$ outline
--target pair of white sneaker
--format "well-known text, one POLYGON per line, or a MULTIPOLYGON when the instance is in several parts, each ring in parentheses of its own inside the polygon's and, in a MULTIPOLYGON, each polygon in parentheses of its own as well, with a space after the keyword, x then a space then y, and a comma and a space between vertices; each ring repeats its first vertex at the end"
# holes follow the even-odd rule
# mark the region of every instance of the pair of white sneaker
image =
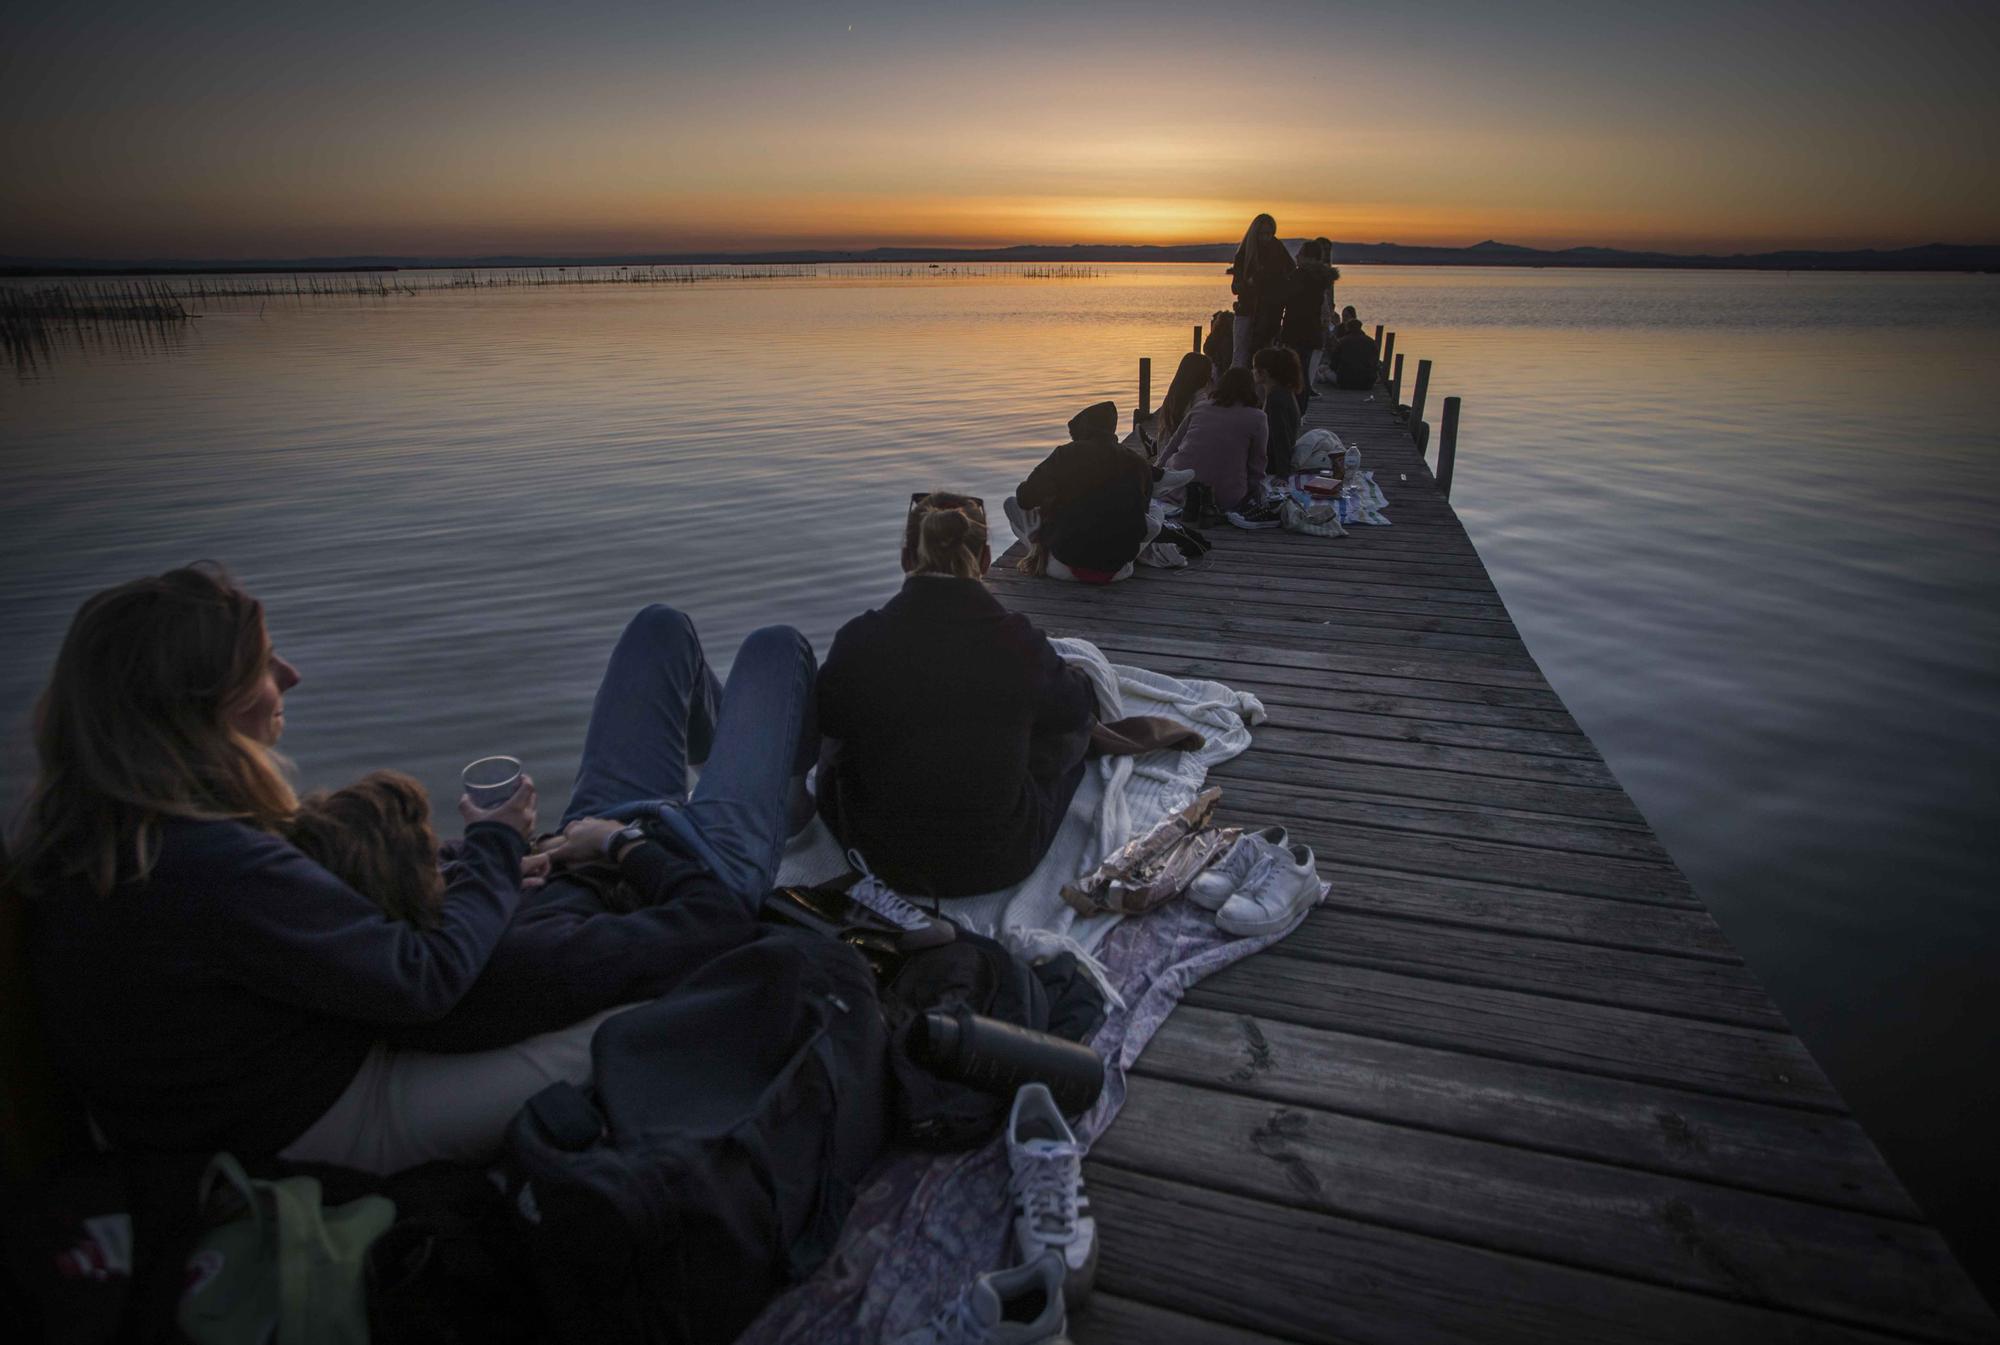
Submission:
POLYGON ((980 1275, 965 1293, 923 1327, 898 1338, 896 1345, 1056 1345, 1065 1338, 1068 1307, 1081 1305, 1093 1285, 1098 1251, 1095 1222, 1082 1191, 1080 1168, 1083 1149, 1044 1085, 1032 1082, 1018 1090, 1006 1131, 1013 1213, 1013 1241, 1020 1263, 1010 1268, 980 1275))
POLYGON ((1234 936, 1252 937, 1281 932, 1325 894, 1311 849, 1301 844, 1290 844, 1285 828, 1276 826, 1244 834, 1191 882, 1185 895, 1197 905, 1216 912, 1216 925, 1234 936))

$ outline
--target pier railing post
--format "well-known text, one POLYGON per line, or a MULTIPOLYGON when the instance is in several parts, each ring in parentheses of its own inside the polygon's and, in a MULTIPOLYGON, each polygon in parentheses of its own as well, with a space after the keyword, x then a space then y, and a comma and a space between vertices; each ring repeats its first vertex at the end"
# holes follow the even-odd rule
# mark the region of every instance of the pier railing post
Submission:
POLYGON ((1427 390, 1433 361, 1428 359, 1418 360, 1414 389, 1411 402, 1411 429, 1413 440, 1417 437, 1418 431, 1417 427, 1422 423, 1427 397, 1427 390))
POLYGON ((1193 324, 1193 348, 1192 353, 1198 354, 1202 352, 1203 342, 1203 327, 1199 324, 1193 324))
POLYGON ((1136 419, 1142 420, 1150 414, 1151 380, 1152 370, 1150 357, 1142 357, 1139 362, 1139 377, 1136 419))
POLYGON ((1461 398, 1454 396, 1444 399, 1435 476, 1442 496, 1449 500, 1455 463, 1455 451, 1461 405, 1461 398))
POLYGON ((1397 353, 1394 358, 1393 371, 1390 383, 1391 406, 1392 414, 1400 405, 1400 393, 1402 385, 1404 358, 1403 353, 1397 353))

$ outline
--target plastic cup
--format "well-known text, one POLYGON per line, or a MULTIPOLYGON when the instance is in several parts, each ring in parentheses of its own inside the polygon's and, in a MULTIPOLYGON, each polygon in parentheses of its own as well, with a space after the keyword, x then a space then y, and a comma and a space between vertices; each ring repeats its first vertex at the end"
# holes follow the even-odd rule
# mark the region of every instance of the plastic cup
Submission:
POLYGON ((523 782, 522 762, 510 756, 499 755, 481 758, 470 763, 461 772, 462 788, 475 806, 481 809, 492 809, 511 799, 519 790, 523 782))

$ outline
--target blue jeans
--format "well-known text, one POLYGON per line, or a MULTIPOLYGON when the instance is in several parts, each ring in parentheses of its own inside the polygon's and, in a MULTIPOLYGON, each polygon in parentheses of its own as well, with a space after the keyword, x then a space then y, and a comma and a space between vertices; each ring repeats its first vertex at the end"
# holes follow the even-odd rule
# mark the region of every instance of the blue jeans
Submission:
POLYGON ((806 639, 792 627, 770 626, 751 632, 739 650, 726 687, 717 684, 690 618, 670 607, 653 604, 632 618, 614 650, 591 712, 577 782, 563 823, 586 817, 654 817, 729 890, 754 911, 772 884, 789 828, 792 782, 815 762, 819 748, 814 705, 815 655, 806 639), (686 784, 689 763, 704 767, 691 797, 686 784))

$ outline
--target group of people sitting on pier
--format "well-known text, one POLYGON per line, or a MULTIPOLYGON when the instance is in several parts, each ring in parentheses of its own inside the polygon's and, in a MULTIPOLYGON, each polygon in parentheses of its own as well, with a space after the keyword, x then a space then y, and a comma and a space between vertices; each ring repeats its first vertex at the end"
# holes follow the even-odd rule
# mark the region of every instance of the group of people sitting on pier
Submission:
POLYGON ((1296 261, 1278 237, 1272 216, 1259 214, 1249 228, 1230 268, 1237 299, 1233 309, 1214 313, 1203 350, 1183 355, 1155 416, 1141 420, 1131 440, 1120 441, 1115 408, 1107 401, 1084 410, 1068 425, 1072 437, 1034 470, 1005 504, 1016 533, 1031 545, 1021 567, 1031 573, 1101 585, 1126 577, 1176 513, 1195 526, 1204 510, 1188 511, 1190 484, 1198 485, 1217 511, 1266 522, 1265 481, 1290 476, 1316 369, 1326 367, 1340 390, 1372 390, 1377 379, 1377 351, 1351 306, 1335 311, 1330 243, 1325 237, 1305 242, 1296 261))
MULTIPOLYGON (((421 786, 392 771, 299 799, 277 748, 300 671, 273 647, 262 604, 217 566, 195 565, 100 591, 75 614, 36 712, 37 777, 5 863, 8 927, 16 932, 42 1040, 86 1145, 142 1154, 229 1151, 388 1175, 436 1160, 490 1160, 522 1104, 557 1080, 589 1081, 595 1028, 617 1010, 664 994, 696 968, 752 936, 787 843, 817 816, 882 886, 932 904, 1010 887, 1036 869, 1079 788, 1099 711, 1090 680, 984 584, 992 557, 984 502, 938 491, 913 497, 903 526, 901 591, 841 627, 822 666, 799 631, 774 625, 748 635, 722 684, 686 615, 662 605, 640 611, 612 649, 584 736, 575 786, 556 830, 544 832, 532 779, 498 804, 459 798, 463 839, 440 847, 421 786)), ((1268 470, 1284 470, 1308 392, 1300 353, 1319 354, 1334 276, 1319 246, 1294 265, 1261 215, 1237 255, 1238 325, 1250 333, 1221 360, 1190 354, 1175 375, 1150 443, 1122 444, 1111 403, 1089 407, 1010 501, 1018 531, 1039 537, 1047 574, 1090 582, 1117 579, 1163 528, 1154 494, 1199 483, 1225 508, 1241 504, 1268 470)))

